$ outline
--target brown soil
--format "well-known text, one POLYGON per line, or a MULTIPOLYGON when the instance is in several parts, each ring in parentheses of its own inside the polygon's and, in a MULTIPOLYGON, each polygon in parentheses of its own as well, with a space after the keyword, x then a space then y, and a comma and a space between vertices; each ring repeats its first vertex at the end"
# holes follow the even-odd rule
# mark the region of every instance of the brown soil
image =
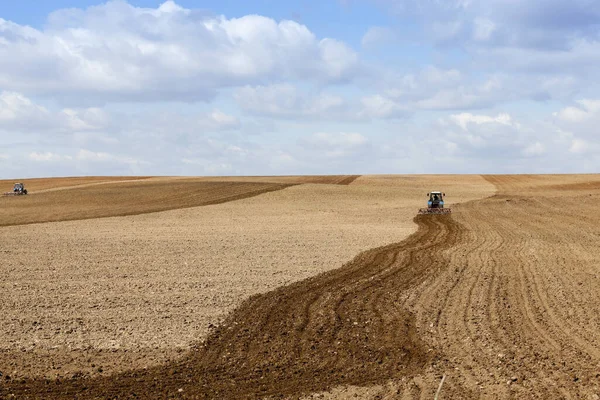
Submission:
MULTIPOLYGON (((23 182, 30 193, 26 196, 10 197, 0 197, 0 226, 10 226, 37 223, 133 215, 215 204, 237 200, 285 188, 292 185, 310 183, 348 185, 358 178, 358 175, 332 175, 324 176, 238 177, 199 178, 173 177, 89 177, 32 179, 23 182)), ((0 181, 0 187, 12 188, 13 181, 0 181)))
MULTIPOLYGON (((208 333, 207 325, 216 323, 248 297, 339 267, 361 251, 401 241, 417 229, 412 221, 416 209, 422 206, 428 185, 443 186, 454 201, 465 201, 493 193, 493 186, 480 177, 430 176, 414 179, 372 176, 358 178, 352 185, 304 184, 246 199, 214 205, 131 216, 17 226, 0 228, 0 241, 3 254, 0 270, 0 289, 7 301, 0 303, 0 371, 16 379, 34 376, 51 379, 85 375, 107 375, 130 369, 147 368, 179 358, 208 333)), ((159 178, 166 189, 174 178, 159 178)))
POLYGON ((58 221, 79 220, 106 217, 133 215, 214 204, 237 200, 289 187, 289 184, 240 182, 203 182, 180 180, 173 180, 169 182, 148 180, 137 180, 133 182, 103 182, 99 184, 65 187, 27 195, 15 197, 0 197, 0 226, 9 226, 58 221))
POLYGON ((415 313, 415 323, 420 338, 435 354, 425 373, 368 387, 340 387, 310 398, 432 398, 444 374, 446 378, 440 398, 528 398, 551 399, 597 399, 600 392, 600 318, 600 293, 597 288, 600 277, 600 217, 596 210, 600 199, 600 188, 596 187, 599 175, 559 176, 485 176, 497 189, 497 194, 485 200, 465 203, 454 207, 453 216, 469 233, 447 253, 450 261, 447 267, 404 293, 404 306, 415 313))
MULTIPOLYGON (((258 396, 291 397, 337 387, 333 393, 400 398, 432 398, 443 375, 447 376, 439 398, 596 398, 600 392, 600 328, 600 293, 597 289, 600 276, 600 223, 597 205, 600 201, 597 175, 577 176, 489 176, 485 178, 497 188, 495 196, 454 206, 452 216, 421 216, 415 219, 420 229, 403 242, 366 251, 342 268, 248 299, 186 356, 164 365, 100 378, 73 377, 57 380, 3 378, 0 395, 15 394, 19 397, 155 397, 253 398, 258 396)), ((350 186, 374 191, 382 181, 393 181, 392 177, 379 177, 361 185, 362 176, 350 186)))
POLYGON ((404 242, 365 252, 340 269, 261 295, 250 298, 209 335, 208 339, 184 359, 171 364, 143 371, 135 371, 104 379, 70 379, 49 383, 45 380, 26 380, 7 384, 7 392, 21 398, 30 395, 52 398, 68 398, 84 393, 86 397, 120 397, 127 396, 156 397, 183 396, 232 399, 272 395, 291 395, 318 390, 341 384, 367 384, 419 372, 429 359, 426 349, 417 336, 412 316, 399 302, 403 290, 414 286, 448 263, 442 254, 461 240, 464 230, 449 216, 420 216, 415 218, 420 230, 404 242))
MULTIPOLYGON (((196 180, 225 182, 232 181, 240 181, 240 179, 246 182, 266 182, 273 183, 296 184, 325 184, 348 185, 350 184, 360 177, 359 175, 301 175, 297 176, 252 176, 248 177, 230 176, 231 177, 224 176, 212 177, 192 178, 196 180)), ((187 178, 178 178, 181 179, 189 179, 187 178)))
POLYGON ((0 193, 11 191, 15 182, 20 182, 24 183, 27 190, 32 193, 58 188, 64 188, 71 187, 94 184, 99 184, 109 182, 135 181, 140 180, 152 179, 152 177, 112 177, 102 176, 98 177, 73 177, 51 178, 18 179, 8 180, 0 180, 0 193))

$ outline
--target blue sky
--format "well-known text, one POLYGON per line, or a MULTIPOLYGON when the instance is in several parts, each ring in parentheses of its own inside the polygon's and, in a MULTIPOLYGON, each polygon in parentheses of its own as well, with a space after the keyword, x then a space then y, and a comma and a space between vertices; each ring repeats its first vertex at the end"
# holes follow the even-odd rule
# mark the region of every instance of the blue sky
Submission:
POLYGON ((600 122, 600 1, 564 0, 449 0, 211 1, 21 1, 0 5, 0 178, 78 175, 249 175, 368 173, 517 173, 598 172, 600 165, 600 139, 596 128, 600 122))

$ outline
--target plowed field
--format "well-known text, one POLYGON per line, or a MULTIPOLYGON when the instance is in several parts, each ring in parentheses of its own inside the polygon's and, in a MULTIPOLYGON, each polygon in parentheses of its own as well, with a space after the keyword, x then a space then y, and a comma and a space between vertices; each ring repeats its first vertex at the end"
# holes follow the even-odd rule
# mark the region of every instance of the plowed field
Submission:
MULTIPOLYGON (((387 222, 376 215, 388 215, 390 195, 403 193, 405 204, 416 204, 414 195, 434 182, 449 194, 452 186, 470 180, 473 193, 457 196, 463 203, 453 206, 452 216, 420 216, 413 221, 419 229, 403 241, 366 250, 341 267, 248 298, 183 355, 161 365, 100 377, 75 375, 56 380, 36 378, 3 379, 0 395, 23 397, 71 398, 76 394, 85 397, 183 397, 220 398, 294 397, 322 391, 319 397, 347 397, 432 398, 440 387, 440 398, 596 398, 600 392, 600 290, 600 216, 595 211, 600 200, 599 176, 595 175, 574 176, 486 176, 487 185, 482 184, 479 177, 361 177, 346 189, 325 189, 320 196, 342 196, 328 207, 317 207, 321 225, 327 225, 324 211, 338 212, 332 204, 368 208, 372 223, 358 217, 356 232, 365 235, 387 222), (357 196, 354 204, 347 196, 357 196)), ((280 194, 296 192, 295 199, 309 186, 302 185, 243 201, 270 202, 280 194)), ((304 213, 315 211, 304 202, 304 213)), ((358 208, 349 213, 356 218, 358 208)))
POLYGON ((176 180, 166 184, 160 181, 143 180, 131 182, 105 182, 97 184, 61 188, 14 198, 6 197, 0 198, 0 226, 7 226, 46 222, 76 220, 131 215, 221 203, 245 198, 285 188, 288 184, 239 182, 192 182, 176 180))

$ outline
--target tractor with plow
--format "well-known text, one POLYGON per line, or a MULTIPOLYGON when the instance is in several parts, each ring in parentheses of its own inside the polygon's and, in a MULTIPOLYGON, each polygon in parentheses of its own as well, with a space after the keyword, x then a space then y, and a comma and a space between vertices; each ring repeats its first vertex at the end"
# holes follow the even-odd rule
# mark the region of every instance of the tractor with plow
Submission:
POLYGON ((10 192, 5 192, 4 195, 7 196, 14 196, 27 195, 27 188, 26 190, 23 183, 15 183, 12 191, 10 192))
POLYGON ((433 191, 427 194, 429 198, 427 205, 427 208, 420 208, 418 214, 451 214, 451 208, 444 208, 444 201, 445 193, 438 191, 433 191))

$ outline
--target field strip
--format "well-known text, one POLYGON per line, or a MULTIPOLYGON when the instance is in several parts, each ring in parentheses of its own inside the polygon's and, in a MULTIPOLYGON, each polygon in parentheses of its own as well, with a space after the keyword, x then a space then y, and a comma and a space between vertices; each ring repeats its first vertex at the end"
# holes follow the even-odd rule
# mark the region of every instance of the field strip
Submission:
POLYGON ((592 398, 600 389, 599 375, 593 370, 600 360, 600 335, 596 313, 600 312, 600 300, 596 286, 600 273, 600 259, 592 249, 600 247, 600 231, 594 211, 599 193, 590 193, 589 185, 579 184, 580 195, 573 194, 573 184, 553 185, 554 177, 518 176, 500 177, 486 177, 498 187, 497 194, 484 200, 464 203, 456 206, 454 216, 465 227, 468 234, 451 250, 448 267, 419 286, 408 289, 407 308, 415 313, 419 336, 435 350, 436 355, 431 365, 431 372, 421 379, 427 379, 426 394, 432 390, 440 376, 447 375, 444 392, 448 398, 592 398), (543 188, 536 187, 536 181, 543 181, 543 188), (559 189, 541 190, 555 186, 559 189))
POLYGON ((337 397, 396 398, 400 392, 404 398, 432 398, 442 376, 446 377, 441 397, 446 398, 597 398, 600 391, 600 375, 597 370, 600 360, 600 297, 597 289, 600 279, 600 230, 596 206, 600 197, 595 176, 590 176, 592 184, 588 184, 579 176, 487 176, 488 180, 496 185, 498 193, 481 201, 465 202, 454 207, 453 217, 465 227, 465 235, 446 254, 448 265, 416 286, 405 289, 404 306, 414 314, 418 336, 431 350, 432 357, 426 373, 369 387, 337 387, 334 391, 306 397, 332 399, 337 397))
POLYGON ((183 393, 187 395, 214 398, 238 398, 279 394, 292 395, 323 390, 342 384, 371 384, 418 373, 428 361, 426 350, 416 334, 412 315, 398 302, 403 290, 417 284, 434 269, 444 269, 443 252, 458 243, 466 231, 449 216, 419 216, 415 218, 419 230, 403 242, 363 252, 343 267, 248 299, 185 358, 174 363, 142 371, 134 371, 106 378, 61 380, 50 383, 45 380, 27 380, 7 384, 5 390, 20 397, 31 395, 50 398, 70 398, 76 393, 91 397, 129 396, 133 393, 142 397, 183 393))
MULTIPOLYGON (((149 181, 156 182, 189 181, 224 181, 223 177, 213 178, 198 178, 182 176, 175 176, 171 177, 163 176, 147 176, 149 177, 134 178, 110 179, 103 181, 87 183, 73 184, 32 191, 30 194, 34 195, 58 191, 77 189, 102 185, 119 184, 126 184, 138 182, 145 182, 149 181)), ((307 177, 303 176, 299 177, 266 177, 260 181, 266 183, 287 183, 291 184, 316 183, 343 185, 348 185, 355 181, 361 175, 343 175, 341 176, 323 176, 307 177)), ((240 177, 228 177, 227 181, 231 181, 240 180, 240 177)), ((244 181, 252 182, 254 180, 243 177, 244 181)), ((255 182, 259 182, 258 177, 255 182)))
POLYGON ((85 397, 143 397, 252 398, 270 396, 294 397, 352 385, 357 386, 385 385, 386 396, 433 398, 442 376, 446 376, 440 398, 593 398, 600 390, 600 316, 600 253, 600 227, 596 211, 600 191, 574 177, 575 185, 554 177, 525 176, 485 177, 499 189, 494 196, 455 205, 451 216, 417 216, 418 231, 402 242, 366 251, 341 268, 247 299, 184 358, 161 366, 95 378, 76 377, 52 381, 29 379, 5 384, 6 393, 24 397, 70 398, 83 392, 85 397))
POLYGON ((91 184, 86 186, 48 192, 42 195, 20 196, 16 198, 0 198, 0 226, 11 226, 50 222, 70 221, 100 218, 137 215, 186 208, 218 204, 247 198, 287 188, 294 184, 247 182, 186 182, 181 180, 167 181, 156 181, 144 180, 132 183, 126 182, 91 184))
MULTIPOLYGON (((143 177, 145 178, 122 180, 109 180, 97 182, 89 183, 75 184, 63 186, 54 187, 46 189, 37 190, 30 193, 30 195, 33 195, 46 193, 65 190, 79 189, 89 187, 102 185, 119 184, 125 184, 137 182, 142 182, 150 180, 156 181, 157 180, 161 180, 154 177, 143 177)), ((167 179, 173 179, 172 177, 167 179)))
POLYGON ((193 207, 219 204, 251 197, 296 185, 308 183, 342 185, 350 185, 359 175, 342 175, 336 176, 286 177, 273 178, 275 182, 258 179, 216 180, 208 178, 168 177, 146 177, 138 179, 121 179, 75 184, 80 179, 62 180, 74 183, 67 186, 60 186, 34 191, 29 195, 12 198, 0 197, 0 227, 41 223, 136 215, 193 207))

